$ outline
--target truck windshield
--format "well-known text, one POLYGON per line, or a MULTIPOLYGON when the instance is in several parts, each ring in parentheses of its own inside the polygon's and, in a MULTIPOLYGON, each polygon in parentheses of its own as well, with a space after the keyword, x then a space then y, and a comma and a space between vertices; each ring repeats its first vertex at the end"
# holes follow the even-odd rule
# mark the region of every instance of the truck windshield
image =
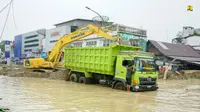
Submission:
POLYGON ((152 72, 156 70, 155 67, 155 63, 153 59, 147 58, 136 58, 136 70, 139 71, 147 71, 152 72))

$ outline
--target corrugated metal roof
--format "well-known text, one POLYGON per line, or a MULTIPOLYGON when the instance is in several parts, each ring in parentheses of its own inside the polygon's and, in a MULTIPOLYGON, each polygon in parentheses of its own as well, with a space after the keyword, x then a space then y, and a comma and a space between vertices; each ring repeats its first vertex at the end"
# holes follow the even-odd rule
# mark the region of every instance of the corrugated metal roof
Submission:
POLYGON ((152 46, 155 46, 163 55, 167 56, 171 56, 186 57, 193 57, 200 58, 200 54, 197 53, 192 47, 188 45, 172 44, 173 43, 160 42, 152 40, 150 40, 148 41, 154 45, 152 46))
POLYGON ((200 62, 192 62, 192 63, 200 65, 200 62))
POLYGON ((68 23, 74 21, 80 20, 81 21, 91 21, 92 23, 92 20, 86 19, 76 18, 78 19, 74 19, 67 21, 55 24, 53 25, 56 26, 61 24, 68 23))
POLYGON ((196 62, 200 62, 200 58, 192 57, 182 57, 172 56, 168 56, 171 58, 185 61, 196 62))

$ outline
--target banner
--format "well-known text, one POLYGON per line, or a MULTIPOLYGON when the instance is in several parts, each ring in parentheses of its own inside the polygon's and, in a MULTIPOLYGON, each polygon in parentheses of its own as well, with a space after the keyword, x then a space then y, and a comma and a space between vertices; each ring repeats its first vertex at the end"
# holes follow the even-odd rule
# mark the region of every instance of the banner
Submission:
POLYGON ((9 58, 10 56, 10 52, 11 48, 10 41, 6 41, 4 42, 5 44, 5 58, 9 58))

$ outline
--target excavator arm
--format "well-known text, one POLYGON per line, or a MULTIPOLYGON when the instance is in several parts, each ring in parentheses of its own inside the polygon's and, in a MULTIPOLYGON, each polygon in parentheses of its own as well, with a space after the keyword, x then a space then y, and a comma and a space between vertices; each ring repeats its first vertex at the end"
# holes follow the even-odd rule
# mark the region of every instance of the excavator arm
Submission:
POLYGON ((117 42, 119 38, 119 34, 117 37, 113 37, 107 33, 106 34, 107 30, 104 30, 90 24, 89 25, 69 34, 66 35, 62 37, 58 40, 48 56, 48 58, 46 60, 42 58, 36 58, 24 60, 24 68, 56 68, 57 66, 58 60, 60 59, 63 47, 73 42, 81 39, 93 34, 95 34, 101 37, 103 37, 110 40, 117 42))

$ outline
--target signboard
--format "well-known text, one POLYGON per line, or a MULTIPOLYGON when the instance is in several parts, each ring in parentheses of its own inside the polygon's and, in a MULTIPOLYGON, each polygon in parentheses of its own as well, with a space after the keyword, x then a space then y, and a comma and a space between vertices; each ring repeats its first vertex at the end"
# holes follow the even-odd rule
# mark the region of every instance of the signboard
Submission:
POLYGON ((9 45, 5 45, 5 51, 10 51, 11 50, 11 46, 9 45))
POLYGON ((9 58, 10 56, 10 52, 11 48, 10 41, 4 41, 5 45, 5 58, 9 58))
POLYGON ((60 35, 60 32, 56 31, 56 32, 51 33, 51 37, 60 35))

